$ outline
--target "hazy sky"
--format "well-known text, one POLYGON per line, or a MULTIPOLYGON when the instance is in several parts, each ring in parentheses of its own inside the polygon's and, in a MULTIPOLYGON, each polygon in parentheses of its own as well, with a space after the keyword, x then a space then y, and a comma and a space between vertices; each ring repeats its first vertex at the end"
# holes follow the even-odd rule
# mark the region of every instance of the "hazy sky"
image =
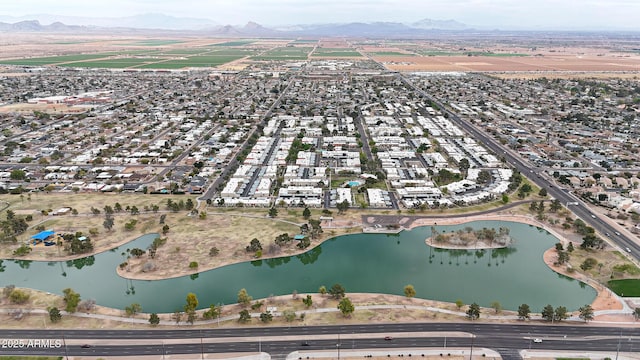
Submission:
POLYGON ((49 14, 90 17, 116 17, 150 13, 160 13, 182 17, 208 18, 220 24, 242 24, 253 21, 266 25, 363 21, 361 22, 382 21, 413 22, 424 18, 439 19, 454 19, 467 24, 485 27, 507 28, 606 29, 631 29, 640 30, 640 0, 58 0, 1 0, 0 15, 19 16, 34 14, 49 14))

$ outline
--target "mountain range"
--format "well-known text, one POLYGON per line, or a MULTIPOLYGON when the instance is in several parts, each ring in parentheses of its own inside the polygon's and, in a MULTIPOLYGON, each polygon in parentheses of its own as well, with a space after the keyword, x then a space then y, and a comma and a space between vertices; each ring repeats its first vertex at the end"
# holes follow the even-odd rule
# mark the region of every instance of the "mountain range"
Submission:
POLYGON ((249 22, 245 25, 221 25, 207 19, 175 17, 161 14, 147 14, 118 18, 90 18, 57 16, 43 14, 20 18, 0 16, 0 32, 56 32, 79 33, 102 33, 131 30, 132 32, 141 33, 152 31, 183 32, 213 36, 271 36, 275 37, 300 36, 347 36, 351 37, 366 36, 421 36, 433 31, 460 31, 470 29, 470 27, 454 20, 441 20, 425 19, 409 24, 393 22, 376 22, 366 23, 362 22, 327 24, 307 24, 280 26, 269 28, 253 22, 249 22), (50 23, 45 26, 41 23, 50 23))

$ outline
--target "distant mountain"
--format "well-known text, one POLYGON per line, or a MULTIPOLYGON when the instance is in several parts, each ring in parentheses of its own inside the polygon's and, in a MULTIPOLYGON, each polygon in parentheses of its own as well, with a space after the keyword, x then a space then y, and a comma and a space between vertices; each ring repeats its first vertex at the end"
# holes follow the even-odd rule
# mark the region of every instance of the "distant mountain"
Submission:
POLYGON ((153 13, 146 13, 133 16, 117 18, 103 17, 87 17, 65 16, 45 14, 40 14, 17 17, 0 16, 0 21, 7 22, 19 22, 27 20, 36 20, 44 24, 57 22, 76 25, 93 27, 151 29, 178 30, 196 30, 219 25, 212 20, 201 18, 185 18, 153 13))
MULTIPOLYGON (((117 33, 128 32, 140 34, 152 32, 156 34, 160 31, 189 33, 213 36, 240 37, 281 37, 304 36, 351 37, 417 37, 426 36, 435 32, 450 31, 463 31, 470 28, 465 25, 454 20, 440 20, 424 19, 409 25, 396 22, 377 22, 367 23, 361 22, 330 24, 321 24, 309 25, 305 24, 280 27, 275 29, 266 27, 254 22, 248 22, 245 26, 231 25, 218 25, 209 19, 181 18, 160 14, 143 14, 130 17, 116 18, 94 18, 64 17, 49 15, 37 15, 38 19, 33 19, 16 22, 12 24, 0 23, 0 31, 7 32, 54 32, 117 33), (41 25, 42 18, 53 19, 64 19, 65 21, 57 20, 49 25, 41 25)), ((0 17, 0 22, 7 17, 0 17)))
POLYGON ((5 32, 79 32, 85 30, 85 27, 79 26, 70 26, 57 22, 53 23, 49 25, 41 25, 39 21, 35 20, 29 20, 27 21, 22 21, 11 24, 0 22, 0 31, 5 32))
POLYGON ((437 20, 426 18, 419 21, 410 24, 411 27, 419 29, 438 30, 463 30, 471 28, 465 24, 459 22, 451 19, 447 20, 437 20))

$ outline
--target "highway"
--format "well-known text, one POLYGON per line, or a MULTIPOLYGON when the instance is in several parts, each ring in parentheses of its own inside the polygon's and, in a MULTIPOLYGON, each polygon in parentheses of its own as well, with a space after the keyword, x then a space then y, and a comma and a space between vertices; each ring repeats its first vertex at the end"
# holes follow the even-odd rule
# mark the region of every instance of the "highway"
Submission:
POLYGON ((438 105, 443 113, 455 124, 471 135, 478 141, 499 157, 504 157, 507 162, 522 174, 526 176, 539 187, 545 188, 550 196, 558 200, 569 208, 573 213, 598 232, 602 234, 609 234, 608 239, 615 244, 625 253, 627 248, 631 250, 630 255, 637 263, 640 259, 640 243, 620 233, 618 229, 590 211, 583 201, 564 189, 556 187, 554 183, 541 169, 535 168, 523 161, 521 157, 469 122, 462 119, 455 113, 447 109, 439 100, 434 98, 423 90, 419 88, 403 76, 398 75, 407 85, 426 98, 438 105), (567 205, 576 203, 580 205, 567 205))
POLYGON ((618 349, 622 352, 631 352, 640 349, 640 329, 636 327, 621 328, 584 325, 559 325, 489 324, 467 322, 463 323, 426 323, 288 327, 282 327, 187 330, 0 330, 2 344, 20 339, 63 339, 65 346, 50 348, 29 347, 15 348, 1 346, 0 355, 98 356, 137 355, 156 355, 245 352, 268 352, 275 358, 283 358, 291 352, 301 350, 322 350, 335 349, 338 342, 342 350, 359 349, 406 348, 444 348, 445 336, 439 333, 461 332, 474 335, 460 337, 450 336, 446 338, 446 346, 455 347, 481 347, 493 349, 506 354, 513 354, 523 349, 594 351, 606 351, 613 355, 618 349), (533 343, 532 338, 544 339, 542 343, 533 343), (393 341, 383 339, 389 334, 393 335, 393 341), (81 346, 90 343, 90 348, 81 346), (423 332, 431 332, 428 337, 423 332), (309 346, 301 346, 304 341, 309 346))

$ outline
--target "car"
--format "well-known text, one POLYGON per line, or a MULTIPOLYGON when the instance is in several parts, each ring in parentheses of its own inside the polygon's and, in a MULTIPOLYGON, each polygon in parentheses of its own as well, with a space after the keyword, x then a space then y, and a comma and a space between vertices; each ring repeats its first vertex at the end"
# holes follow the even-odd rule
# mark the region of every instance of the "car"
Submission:
POLYGON ((305 341, 301 343, 301 346, 310 346, 310 344, 306 341, 305 341))
POLYGON ((534 338, 533 341, 535 343, 542 343, 542 339, 538 338, 534 338))
POLYGON ((630 248, 628 247, 626 247, 626 251, 629 253, 631 253, 632 252, 630 248))
POLYGON ((615 234, 618 236, 622 235, 620 233, 616 231, 615 234))
POLYGON ((393 339, 391 336, 386 336, 385 335, 384 340, 389 341, 393 339))
POLYGON ((81 348, 91 348, 91 345, 87 344, 83 344, 82 346, 81 344, 81 348))

